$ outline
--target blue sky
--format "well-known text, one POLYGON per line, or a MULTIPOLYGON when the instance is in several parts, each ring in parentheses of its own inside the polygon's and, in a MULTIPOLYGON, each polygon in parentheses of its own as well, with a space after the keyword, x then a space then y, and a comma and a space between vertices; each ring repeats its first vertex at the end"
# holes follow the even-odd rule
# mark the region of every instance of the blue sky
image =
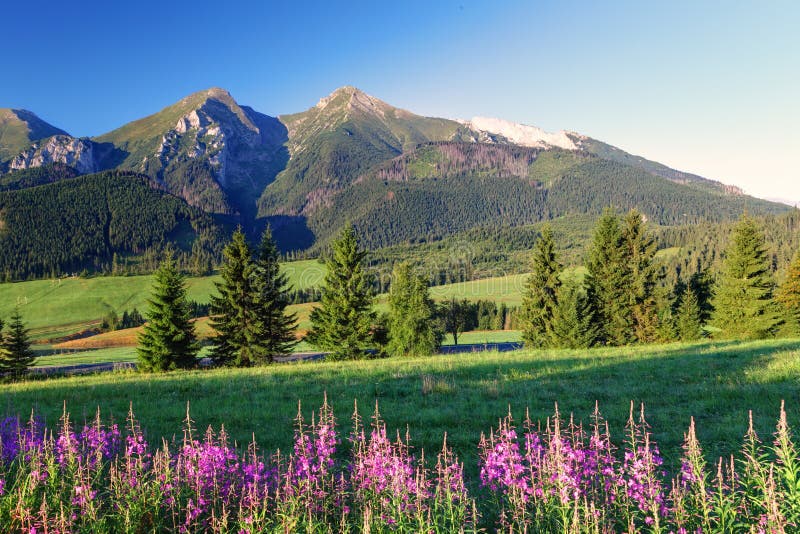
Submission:
POLYGON ((0 89, 0 107, 27 108, 74 135, 96 135, 160 109, 192 92, 212 86, 227 87, 238 101, 271 115, 304 110, 340 85, 354 85, 390 103, 421 114, 459 118, 494 116, 547 128, 575 130, 671 166, 741 186, 753 194, 800 200, 800 1, 638 1, 624 2, 439 0, 396 2, 199 2, 142 0, 135 2, 28 2, 5 0, 3 10, 2 40, 5 62, 0 89))

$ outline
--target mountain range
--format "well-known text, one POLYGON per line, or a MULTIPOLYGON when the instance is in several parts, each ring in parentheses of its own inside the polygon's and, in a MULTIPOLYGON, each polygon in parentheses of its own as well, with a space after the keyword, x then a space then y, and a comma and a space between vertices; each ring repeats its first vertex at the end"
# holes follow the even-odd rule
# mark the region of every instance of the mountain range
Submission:
MULTIPOLYGON (((349 86, 338 89, 304 112, 272 117, 237 103, 227 90, 215 88, 197 92, 160 111, 94 138, 76 137, 40 119, 30 111, 0 108, 0 236, 15 232, 8 224, 11 198, 27 188, 39 185, 39 197, 61 181, 114 169, 113 180, 137 177, 130 182, 141 188, 142 179, 162 195, 177 197, 189 205, 184 214, 194 213, 220 224, 240 224, 254 234, 266 223, 271 224, 284 250, 318 250, 348 221, 356 225, 367 246, 375 248, 408 241, 437 239, 479 226, 494 225, 517 226, 575 213, 599 213, 604 207, 637 208, 651 221, 665 225, 734 218, 746 208, 753 213, 778 213, 786 207, 744 195, 739 189, 636 156, 599 140, 571 131, 547 132, 532 126, 486 117, 458 120, 418 116, 349 86)), ((134 253, 108 244, 107 252, 134 253)), ((165 228, 161 240, 168 240, 173 228, 165 228)))

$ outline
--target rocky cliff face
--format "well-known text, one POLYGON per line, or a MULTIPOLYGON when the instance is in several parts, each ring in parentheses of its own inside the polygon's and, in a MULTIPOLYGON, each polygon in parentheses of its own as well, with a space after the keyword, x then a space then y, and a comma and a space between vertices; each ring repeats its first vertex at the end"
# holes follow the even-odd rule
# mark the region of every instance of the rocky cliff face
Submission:
POLYGON ((6 162, 17 155, 32 143, 56 135, 69 135, 64 131, 47 123, 30 111, 17 109, 0 108, 0 164, 6 162))
POLYGON ((214 99, 207 99, 199 109, 194 109, 178 119, 174 127, 163 134, 161 141, 154 155, 164 169, 168 168, 171 162, 183 159, 205 161, 213 170, 216 180, 224 190, 248 185, 248 178, 242 175, 237 155, 249 152, 258 152, 265 143, 260 129, 242 109, 241 115, 221 101, 214 99))
POLYGON ((35 142, 29 147, 11 160, 9 167, 11 171, 43 166, 52 163, 61 163, 74 168, 82 174, 97 172, 98 168, 94 153, 94 144, 91 140, 75 138, 67 135, 56 135, 49 138, 35 142))
POLYGON ((188 96, 159 112, 128 124, 92 140, 115 148, 117 161, 103 161, 104 167, 115 167, 146 174, 158 182, 170 192, 183 198, 193 205, 214 213, 246 214, 255 212, 255 200, 288 160, 288 153, 284 146, 287 139, 286 128, 276 119, 239 105, 226 90, 212 88, 188 96))

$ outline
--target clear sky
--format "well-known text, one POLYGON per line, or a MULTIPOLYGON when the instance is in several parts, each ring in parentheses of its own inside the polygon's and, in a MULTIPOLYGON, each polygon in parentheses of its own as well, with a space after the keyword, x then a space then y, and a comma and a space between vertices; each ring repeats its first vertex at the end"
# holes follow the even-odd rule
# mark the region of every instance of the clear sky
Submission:
POLYGON ((307 1, 247 1, 209 2, 173 0, 123 2, 4 1, 0 34, 4 63, 0 80, 0 107, 26 108, 76 136, 96 135, 163 108, 191 92, 213 86, 226 87, 239 102, 273 115, 304 110, 340 85, 354 85, 390 103, 421 114, 457 118, 490 115, 553 130, 569 128, 671 166, 740 186, 754 195, 800 200, 800 4, 797 0, 641 1, 622 2, 510 0, 307 1))

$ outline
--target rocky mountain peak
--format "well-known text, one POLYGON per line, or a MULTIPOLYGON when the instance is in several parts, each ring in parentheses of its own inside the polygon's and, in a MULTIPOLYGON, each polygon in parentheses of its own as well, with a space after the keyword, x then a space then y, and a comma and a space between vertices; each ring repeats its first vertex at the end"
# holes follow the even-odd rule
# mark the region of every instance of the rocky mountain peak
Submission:
POLYGON ((210 98, 232 98, 232 97, 229 91, 223 88, 219 87, 211 87, 204 91, 208 96, 210 98))
POLYGON ((347 112, 356 110, 377 115, 383 117, 387 110, 395 109, 385 102, 368 94, 353 86, 344 86, 337 89, 327 96, 319 100, 315 107, 319 110, 343 110, 347 112))

